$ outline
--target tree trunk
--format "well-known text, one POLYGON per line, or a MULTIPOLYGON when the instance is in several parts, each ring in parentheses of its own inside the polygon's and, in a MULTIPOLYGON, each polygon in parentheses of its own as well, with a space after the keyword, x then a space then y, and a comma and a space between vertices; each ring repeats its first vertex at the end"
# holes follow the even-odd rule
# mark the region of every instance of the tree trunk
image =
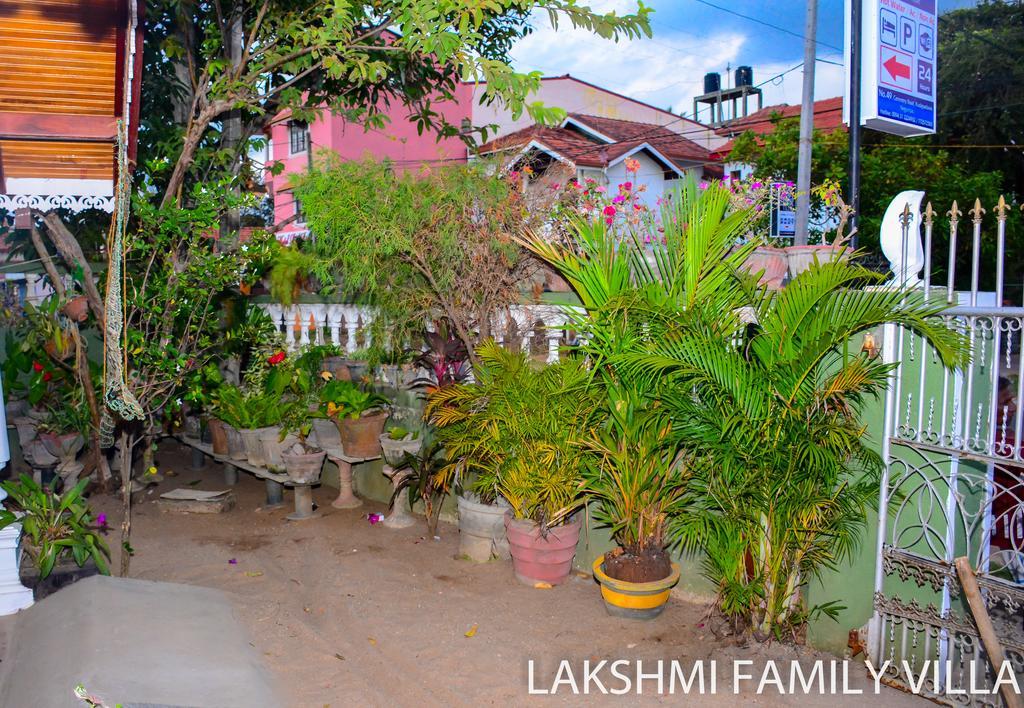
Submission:
POLYGON ((131 532, 131 516, 132 460, 135 441, 126 430, 120 437, 121 468, 123 517, 121 528, 121 552, 120 577, 128 577, 131 554, 130 536, 131 532))

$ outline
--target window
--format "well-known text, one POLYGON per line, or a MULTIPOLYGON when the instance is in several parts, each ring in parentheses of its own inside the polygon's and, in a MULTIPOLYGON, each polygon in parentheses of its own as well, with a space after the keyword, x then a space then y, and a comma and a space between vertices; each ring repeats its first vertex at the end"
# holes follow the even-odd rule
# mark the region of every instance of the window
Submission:
POLYGON ((305 214, 304 214, 301 202, 297 197, 294 198, 295 218, 295 223, 300 224, 305 224, 305 214))
POLYGON ((295 154, 307 151, 309 144, 309 134, 308 125, 304 122, 296 121, 292 121, 288 123, 289 131, 290 153, 295 154))

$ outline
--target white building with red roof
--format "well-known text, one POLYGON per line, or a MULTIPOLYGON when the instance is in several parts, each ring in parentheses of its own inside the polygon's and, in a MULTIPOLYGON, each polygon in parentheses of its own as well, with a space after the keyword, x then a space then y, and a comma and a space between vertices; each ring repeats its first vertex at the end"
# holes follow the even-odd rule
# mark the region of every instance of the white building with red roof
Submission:
POLYGON ((580 182, 591 178, 599 184, 610 188, 629 179, 646 186, 645 201, 653 206, 674 180, 687 177, 702 178, 722 175, 708 149, 697 142, 663 125, 571 112, 559 126, 531 125, 499 137, 481 146, 478 151, 479 156, 500 156, 505 163, 513 167, 530 166, 535 173, 544 173, 553 163, 568 168, 580 182), (635 160, 639 167, 635 174, 627 175, 627 160, 635 160))

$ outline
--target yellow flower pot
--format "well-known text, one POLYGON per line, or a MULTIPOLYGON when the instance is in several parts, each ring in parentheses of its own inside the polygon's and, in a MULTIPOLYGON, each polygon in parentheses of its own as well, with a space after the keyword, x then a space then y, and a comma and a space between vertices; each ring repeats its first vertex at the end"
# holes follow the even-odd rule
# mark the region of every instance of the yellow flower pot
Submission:
POLYGON ((672 571, 669 576, 660 580, 643 583, 635 583, 616 579, 609 576, 603 571, 604 555, 594 561, 592 568, 595 579, 599 582, 606 609, 610 615, 633 619, 651 619, 658 616, 663 610, 669 598, 671 589, 679 581, 680 569, 676 563, 671 563, 672 571))

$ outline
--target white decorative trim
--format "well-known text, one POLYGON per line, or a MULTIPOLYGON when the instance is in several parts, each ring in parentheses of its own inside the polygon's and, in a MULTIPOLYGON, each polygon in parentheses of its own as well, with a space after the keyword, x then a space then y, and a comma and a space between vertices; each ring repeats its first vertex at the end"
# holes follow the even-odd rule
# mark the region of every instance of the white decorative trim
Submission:
POLYGON ((114 211, 114 196, 43 195, 39 194, 30 195, 22 194, 15 195, 5 194, 0 194, 0 208, 12 212, 20 208, 28 208, 46 212, 58 209, 67 209, 71 211, 78 212, 90 209, 98 209, 110 213, 114 211))
POLYGON ((603 141, 609 144, 613 144, 619 142, 609 136, 604 134, 585 123, 572 117, 567 117, 560 126, 564 128, 571 125, 586 133, 603 141))
POLYGON ((57 196, 64 195, 87 196, 112 196, 114 192, 113 180, 107 179, 49 178, 11 178, 5 180, 5 190, 8 195, 48 195, 57 196))
POLYGON ((675 163, 653 147, 649 143, 645 142, 632 149, 609 162, 608 167, 611 167, 641 151, 648 151, 661 161, 668 166, 681 177, 685 177, 685 171, 679 168, 675 163))

